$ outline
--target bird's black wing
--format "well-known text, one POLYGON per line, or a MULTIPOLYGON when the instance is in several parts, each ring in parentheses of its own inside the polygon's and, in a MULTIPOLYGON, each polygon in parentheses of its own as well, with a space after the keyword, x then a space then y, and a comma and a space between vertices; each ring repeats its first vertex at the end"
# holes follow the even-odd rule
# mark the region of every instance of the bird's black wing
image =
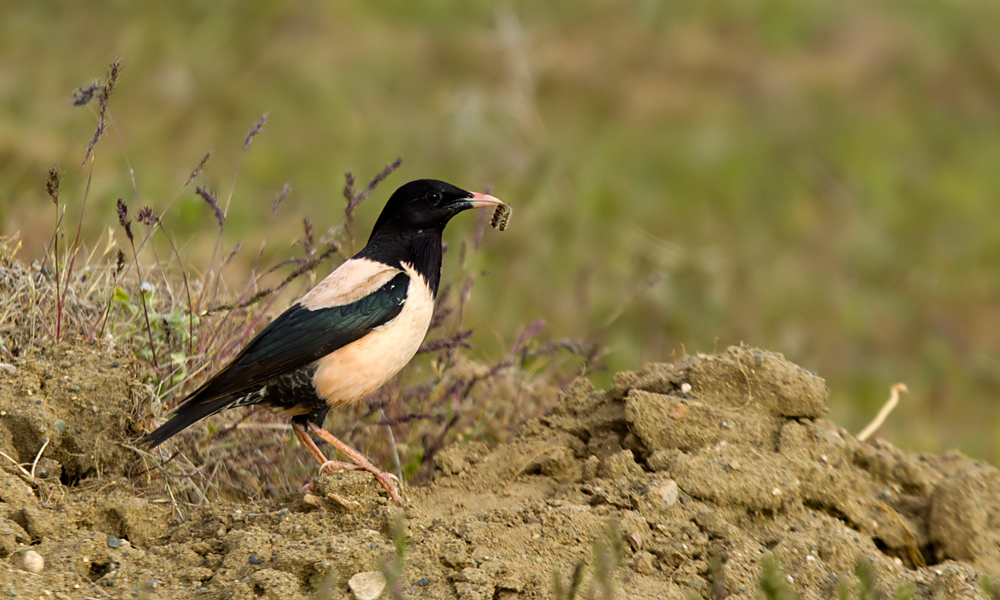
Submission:
POLYGON ((168 422, 144 438, 145 442, 155 446, 195 422, 226 408, 237 400, 239 392, 258 386, 272 378, 302 367, 338 349, 359 339, 377 327, 394 319, 401 312, 411 278, 404 273, 399 273, 382 287, 357 301, 342 305, 311 310, 299 304, 293 305, 255 336, 231 363, 210 379, 188 397, 168 422))

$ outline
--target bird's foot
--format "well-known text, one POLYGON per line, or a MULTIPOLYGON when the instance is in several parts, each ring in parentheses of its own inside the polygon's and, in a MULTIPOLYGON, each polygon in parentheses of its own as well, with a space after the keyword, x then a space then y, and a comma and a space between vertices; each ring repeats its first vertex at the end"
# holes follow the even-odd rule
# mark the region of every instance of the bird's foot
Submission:
MULTIPOLYGON (((398 490, 399 478, 395 475, 380 470, 359 452, 347 445, 325 429, 314 424, 309 424, 309 430, 332 445, 344 454, 352 461, 351 468, 365 470, 372 474, 376 480, 396 503, 403 504, 403 500, 398 490)), ((336 461, 326 461, 322 464, 325 468, 327 463, 336 461)))
MULTIPOLYGON (((402 499, 398 491, 397 485, 400 481, 396 475, 388 472, 380 471, 372 465, 371 470, 362 465, 340 461, 328 460, 319 466, 320 475, 329 474, 342 470, 362 470, 369 471, 383 488, 385 489, 392 499, 401 504, 403 503, 402 499)), ((314 488, 314 484, 310 481, 303 485, 303 492, 311 492, 314 488)))
POLYGON ((394 474, 380 470, 371 463, 366 460, 367 464, 358 464, 339 461, 328 460, 320 466, 320 473, 332 473, 339 470, 362 470, 371 473, 378 483, 385 489, 392 499, 400 504, 404 503, 398 491, 399 478, 394 474))
POLYGON ((396 475, 373 468, 374 469, 369 470, 376 480, 386 491, 393 500, 400 504, 403 504, 403 500, 398 490, 397 485, 399 483, 399 479, 396 475))

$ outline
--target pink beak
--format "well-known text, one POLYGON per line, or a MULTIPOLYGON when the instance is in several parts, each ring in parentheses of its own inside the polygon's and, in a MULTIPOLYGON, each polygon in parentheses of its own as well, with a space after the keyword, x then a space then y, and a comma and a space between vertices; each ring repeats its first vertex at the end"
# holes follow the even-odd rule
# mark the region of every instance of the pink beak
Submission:
POLYGON ((473 192, 470 203, 474 208, 494 207, 505 204, 500 200, 490 195, 477 193, 473 192))

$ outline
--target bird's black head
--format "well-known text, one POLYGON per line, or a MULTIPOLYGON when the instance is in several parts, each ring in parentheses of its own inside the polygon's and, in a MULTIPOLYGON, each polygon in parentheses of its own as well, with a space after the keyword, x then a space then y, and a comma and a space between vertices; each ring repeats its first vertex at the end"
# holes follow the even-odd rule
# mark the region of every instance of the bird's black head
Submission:
POLYGON ((372 238, 381 233, 398 232, 412 232, 424 230, 442 231, 450 219, 459 212, 476 207, 494 207, 503 203, 499 200, 488 195, 469 192, 443 181, 428 179, 410 181, 396 190, 387 202, 372 231, 372 238))

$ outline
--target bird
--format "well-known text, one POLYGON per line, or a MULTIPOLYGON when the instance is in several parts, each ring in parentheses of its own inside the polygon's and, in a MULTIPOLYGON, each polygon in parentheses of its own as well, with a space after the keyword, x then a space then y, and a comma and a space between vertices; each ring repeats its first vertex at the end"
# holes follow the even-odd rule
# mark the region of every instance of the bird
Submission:
POLYGON ((334 436, 323 426, 330 410, 357 402, 389 381, 414 357, 430 326, 440 281, 443 252, 441 235, 451 218, 467 209, 507 206, 492 195, 470 192, 440 180, 422 179, 403 184, 389 198, 376 221, 366 246, 336 269, 254 336, 229 363, 186 397, 168 421, 139 440, 152 449, 193 424, 222 411, 243 406, 264 405, 290 416, 294 434, 320 464, 320 472, 353 469, 367 470, 396 502, 403 503, 397 487, 398 477, 377 468, 366 457, 334 436), (346 456, 351 462, 328 460, 311 436, 323 439, 346 456))

